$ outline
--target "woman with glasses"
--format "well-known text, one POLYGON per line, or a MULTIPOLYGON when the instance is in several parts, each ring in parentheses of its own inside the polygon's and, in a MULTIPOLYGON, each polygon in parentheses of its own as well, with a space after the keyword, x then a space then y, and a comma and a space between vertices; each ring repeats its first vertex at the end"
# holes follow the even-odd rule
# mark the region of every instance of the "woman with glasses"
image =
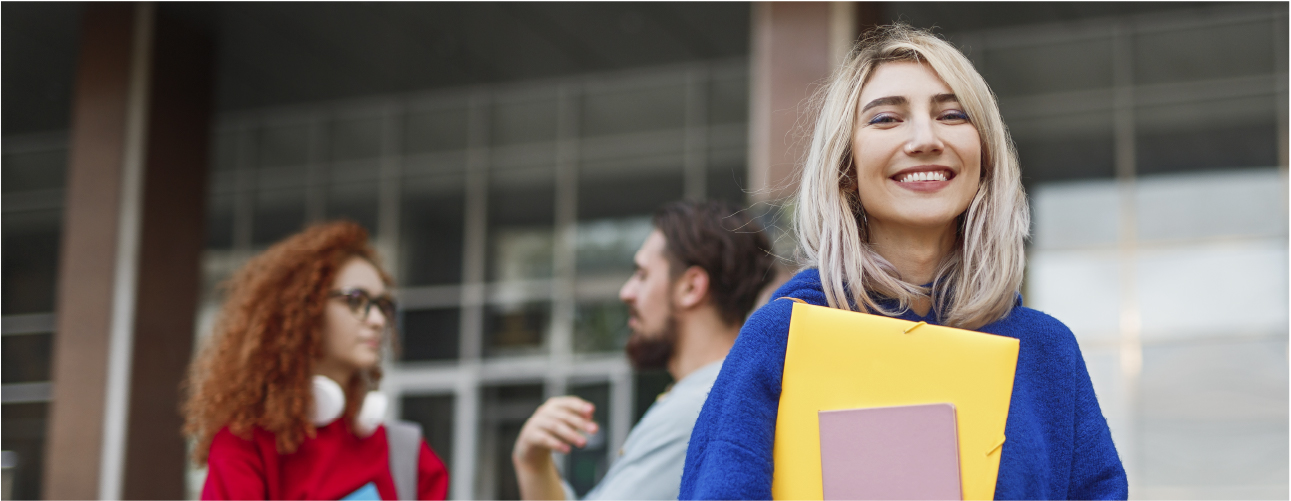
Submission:
POLYGON ((226 298, 215 329, 190 368, 185 432, 195 441, 193 460, 208 468, 202 499, 445 499, 448 475, 442 462, 420 438, 419 431, 401 423, 382 423, 387 399, 375 390, 380 380, 382 344, 393 333, 395 306, 389 295, 391 279, 380 267, 365 230, 350 221, 315 225, 280 242, 252 259, 226 283, 226 298))

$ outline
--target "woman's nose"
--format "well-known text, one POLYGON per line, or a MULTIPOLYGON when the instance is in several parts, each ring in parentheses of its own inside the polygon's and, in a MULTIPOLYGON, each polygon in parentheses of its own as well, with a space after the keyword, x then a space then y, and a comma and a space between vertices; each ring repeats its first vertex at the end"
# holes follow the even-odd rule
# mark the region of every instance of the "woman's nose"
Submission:
POLYGON ((939 137, 935 121, 930 119, 915 119, 910 122, 910 136, 904 148, 905 152, 910 155, 919 155, 940 153, 945 146, 939 137))
POLYGON ((386 318, 386 315, 382 309, 374 306, 370 308, 367 318, 367 322, 378 328, 382 328, 385 326, 389 319, 386 318))

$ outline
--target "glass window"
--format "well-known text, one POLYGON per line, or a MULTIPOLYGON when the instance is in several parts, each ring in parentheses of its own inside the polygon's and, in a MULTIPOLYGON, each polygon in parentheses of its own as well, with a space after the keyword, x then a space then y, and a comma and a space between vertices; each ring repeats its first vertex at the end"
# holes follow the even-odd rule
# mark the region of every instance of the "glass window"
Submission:
POLYGON ((1113 118, 1111 111, 1076 113, 1065 112, 1058 116, 1050 116, 1019 119, 1005 119, 1016 145, 1023 183, 1029 188, 1046 182, 1066 180, 1115 177, 1113 118))
POLYGON ((498 145, 555 140, 557 130, 557 112, 554 91, 548 99, 519 101, 502 101, 494 104, 490 124, 491 133, 490 138, 492 144, 498 145))
POLYGON ((587 94, 584 99, 582 130, 585 136, 611 135, 671 128, 680 128, 685 125, 686 103, 686 88, 681 82, 668 85, 644 87, 621 90, 605 90, 587 94))
POLYGON ((624 168, 608 163, 586 165, 579 174, 578 219, 590 220, 636 216, 649 216, 662 203, 681 198, 684 193, 684 178, 680 164, 663 164, 648 162, 638 167, 624 168))
POLYGON ((710 82, 708 98, 708 118, 710 124, 741 124, 746 122, 749 108, 748 91, 748 75, 743 72, 732 77, 725 77, 715 78, 710 82))
POLYGON ((1266 21, 1196 27, 1184 30, 1144 33, 1137 36, 1134 41, 1135 83, 1145 84, 1227 78, 1274 73, 1277 59, 1275 55, 1274 22, 1266 21))
POLYGON ((358 119, 337 121, 332 126, 329 142, 332 160, 353 160, 374 158, 380 156, 383 122, 382 118, 364 118, 358 119))
POLYGON ((230 193, 223 194, 210 194, 207 198, 206 229, 206 248, 226 250, 233 248, 234 216, 234 195, 230 193))
POLYGON ((12 499, 42 499, 43 454, 45 449, 46 427, 49 403, 23 403, 21 404, 4 404, 2 408, 3 434, 0 440, 0 448, 13 453, 16 457, 16 464, 11 471, 5 471, 5 488, 12 488, 12 499))
POLYGON ((1113 86, 1112 65, 1112 40, 1104 38, 1063 43, 992 49, 985 55, 984 77, 995 92, 1001 96, 1043 94, 1077 90, 1107 88, 1113 86))
POLYGON ((1145 347, 1138 391, 1138 427, 1139 481, 1146 486, 1163 486, 1193 488, 1209 494, 1196 497, 1226 497, 1271 498, 1286 494, 1288 459, 1287 398, 1287 344, 1284 327, 1279 339, 1212 341, 1203 344, 1173 343, 1145 347), (1245 486, 1244 490, 1219 490, 1230 486, 1245 486), (1271 490, 1254 490, 1257 485, 1271 490))
POLYGON ((4 194, 26 191, 64 188, 68 157, 67 150, 61 149, 7 153, 3 155, 3 188, 4 194))
POLYGON ((1144 174, 1238 167, 1263 167, 1277 165, 1277 100, 1275 96, 1263 96, 1140 107, 1136 112, 1137 173, 1144 174))
POLYGON ((409 154, 417 154, 448 150, 465 149, 468 143, 468 114, 466 108, 451 108, 447 109, 415 112, 406 115, 403 150, 409 154))
POLYGON ((213 135, 211 149, 212 153, 211 170, 217 172, 233 171, 240 167, 239 162, 241 158, 238 151, 243 135, 233 131, 222 131, 213 135))
POLYGON ((628 316, 628 307, 616 298, 600 301, 579 303, 576 307, 575 314, 574 351, 579 353, 602 352, 617 352, 623 350, 630 332, 627 326, 628 316))
MULTIPOLYGON (((1264 238, 1284 239, 1288 229, 1287 213, 1284 203, 1287 185, 1277 167, 1245 169, 1231 169, 1194 173, 1148 176, 1138 179, 1135 204, 1136 230, 1140 240, 1163 242, 1212 238, 1264 238)), ((1234 274, 1230 269, 1227 275, 1234 274)))
POLYGON ((441 176, 443 177, 409 179, 404 181, 401 213, 400 258, 403 276, 400 283, 409 286, 456 283, 462 281, 462 272, 464 236, 464 188, 461 176, 441 176))
POLYGON ((555 193, 553 173, 549 166, 529 169, 511 169, 493 172, 488 200, 489 236, 489 280, 502 281, 548 278, 552 276, 553 260, 554 197, 555 193))
POLYGON ((621 274, 632 271, 632 257, 652 228, 650 219, 655 210, 664 203, 682 198, 684 191, 684 182, 680 169, 661 169, 654 171, 618 172, 593 166, 580 174, 578 211, 579 223, 576 260, 577 272, 581 275, 605 274, 621 274))
POLYGON ((356 222, 364 227, 371 237, 375 237, 378 229, 378 185, 374 183, 334 183, 329 187, 326 199, 326 218, 331 219, 344 218, 356 222))
POLYGON ((356 183, 375 183, 380 180, 382 167, 379 158, 363 158, 361 159, 333 161, 328 167, 326 173, 328 177, 327 182, 332 185, 346 185, 356 183))
POLYGON ((402 361, 427 361, 456 360, 459 356, 460 321, 461 309, 451 308, 404 310, 401 328, 401 341, 402 361))
POLYGON ((261 131, 259 146, 259 165, 263 167, 276 167, 302 165, 307 164, 309 159, 309 129, 303 125, 268 127, 261 131))
POLYGON ((52 341, 53 333, 34 333, 33 334, 5 335, 0 339, 2 345, 3 365, 0 371, 3 375, 2 384, 38 382, 50 381, 51 370, 52 341))
POLYGON ((519 498, 519 490, 511 457, 515 442, 524 423, 544 401, 543 385, 539 384, 522 384, 520 385, 486 386, 481 389, 481 422, 478 449, 478 462, 475 497, 481 499, 514 500, 519 498))
POLYGON ((1279 333, 1285 338, 1287 329, 1288 281, 1288 252, 1284 235, 1280 240, 1261 242, 1232 242, 1222 246, 1199 246, 1139 250, 1135 264, 1137 301, 1141 311, 1143 341, 1176 341, 1189 338, 1206 340, 1221 337, 1248 336, 1257 333, 1279 333), (1240 315, 1213 306, 1222 304, 1242 305, 1240 315))
POLYGON ((608 446, 611 433, 608 417, 610 413, 610 385, 606 383, 596 383, 592 384, 570 385, 569 390, 570 394, 586 400, 594 405, 593 420, 600 426, 597 434, 589 436, 586 445, 582 448, 572 447, 570 453, 566 455, 565 478, 579 497, 586 495, 604 476, 609 466, 608 446))
POLYGON ((1109 179, 1087 181, 1044 184, 1030 191, 1034 212, 1033 245, 1043 249, 1066 249, 1096 246, 1112 247, 1120 240, 1121 197, 1116 183, 1109 179))
POLYGON ((9 213, 4 214, 3 239, 0 245, 3 249, 3 297, 0 302, 4 315, 31 313, 46 313, 54 310, 61 237, 61 211, 37 211, 39 212, 9 213))
POLYGON ((456 399, 454 395, 409 395, 401 398, 401 419, 416 422, 422 426, 423 436, 432 451, 452 470, 456 399))
POLYGON ((261 190, 256 193, 255 218, 252 228, 252 245, 257 248, 267 247, 301 230, 305 222, 305 192, 303 188, 272 190, 261 190))
POLYGON ((738 206, 744 206, 747 202, 748 196, 745 192, 748 186, 747 176, 748 172, 747 166, 742 163, 715 163, 710 166, 707 175, 707 196, 711 199, 727 201, 738 206))
POLYGON ((633 257, 653 228, 651 216, 640 216, 579 222, 576 240, 576 250, 577 272, 580 276, 607 274, 629 274, 634 268, 633 257))
POLYGON ((485 357, 536 354, 544 352, 551 319, 551 303, 547 301, 515 302, 490 304, 486 309, 484 326, 485 332, 485 357))

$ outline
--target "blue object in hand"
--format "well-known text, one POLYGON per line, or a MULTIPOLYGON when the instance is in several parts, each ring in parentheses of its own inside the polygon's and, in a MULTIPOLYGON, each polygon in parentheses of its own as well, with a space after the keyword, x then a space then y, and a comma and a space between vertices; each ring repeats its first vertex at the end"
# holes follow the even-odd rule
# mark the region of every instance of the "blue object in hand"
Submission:
POLYGON ((362 501, 381 500, 381 498, 374 482, 369 482, 342 499, 342 501, 362 501))

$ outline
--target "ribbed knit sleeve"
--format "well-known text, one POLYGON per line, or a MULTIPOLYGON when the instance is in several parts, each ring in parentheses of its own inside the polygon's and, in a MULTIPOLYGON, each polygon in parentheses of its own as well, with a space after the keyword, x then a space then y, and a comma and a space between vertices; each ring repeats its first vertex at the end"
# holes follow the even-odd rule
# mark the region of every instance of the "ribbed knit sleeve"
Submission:
POLYGON ((1093 389, 1091 380, 1081 353, 1077 348, 1074 352, 1075 360, 1072 369, 1072 378, 1077 387, 1074 410, 1074 432, 1071 484, 1067 493, 1068 499, 1128 499, 1128 482, 1121 460, 1112 440, 1109 429, 1093 389))

